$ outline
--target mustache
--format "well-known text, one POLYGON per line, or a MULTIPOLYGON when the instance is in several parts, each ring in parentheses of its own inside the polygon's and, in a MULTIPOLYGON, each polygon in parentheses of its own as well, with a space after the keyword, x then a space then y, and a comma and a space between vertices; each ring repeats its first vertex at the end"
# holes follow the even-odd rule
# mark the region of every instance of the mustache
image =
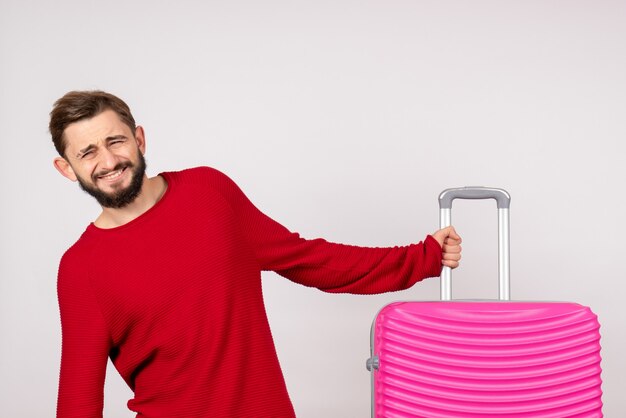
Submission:
POLYGON ((125 168, 132 168, 133 164, 130 162, 122 162, 117 164, 114 168, 110 170, 106 170, 96 173, 91 177, 94 182, 100 177, 111 173, 125 168))

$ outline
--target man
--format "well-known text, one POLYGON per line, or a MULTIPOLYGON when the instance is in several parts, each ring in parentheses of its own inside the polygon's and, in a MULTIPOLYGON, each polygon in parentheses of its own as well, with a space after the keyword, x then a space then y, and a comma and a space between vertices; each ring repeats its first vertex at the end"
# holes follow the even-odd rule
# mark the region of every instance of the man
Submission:
POLYGON ((57 417, 102 417, 104 378, 108 356, 134 393, 127 406, 140 417, 293 418, 294 412, 287 393, 267 321, 261 290, 261 270, 272 270, 298 283, 334 293, 378 293, 408 288, 419 280, 440 274, 441 264, 456 268, 461 256, 460 238, 452 227, 437 231, 418 244, 391 248, 364 248, 301 238, 260 212, 228 177, 212 168, 202 167, 146 177, 144 156, 146 144, 143 128, 136 125, 128 106, 118 98, 105 92, 70 92, 57 101, 51 113, 50 131, 59 156, 53 162, 57 170, 99 201, 103 211, 62 258, 59 268, 58 293, 62 327, 62 352, 57 417))

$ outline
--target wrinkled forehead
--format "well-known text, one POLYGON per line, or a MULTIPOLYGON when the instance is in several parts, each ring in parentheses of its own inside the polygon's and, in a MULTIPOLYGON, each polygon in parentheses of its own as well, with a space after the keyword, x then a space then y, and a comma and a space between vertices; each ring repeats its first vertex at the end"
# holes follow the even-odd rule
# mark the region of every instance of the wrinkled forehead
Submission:
POLYGON ((93 117, 79 120, 68 125, 63 133, 63 138, 67 145, 66 152, 67 155, 74 155, 89 145, 98 146, 102 145, 107 138, 121 135, 130 138, 135 135, 131 130, 120 118, 113 110, 106 110, 93 117))

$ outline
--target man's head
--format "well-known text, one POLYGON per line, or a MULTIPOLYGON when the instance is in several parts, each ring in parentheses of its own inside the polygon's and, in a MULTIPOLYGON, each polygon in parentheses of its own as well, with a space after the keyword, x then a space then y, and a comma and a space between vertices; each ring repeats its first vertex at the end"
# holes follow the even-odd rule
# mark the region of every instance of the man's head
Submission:
POLYGON ((55 147, 60 156, 54 159, 54 165, 61 174, 73 181, 78 181, 82 189, 97 199, 101 206, 111 208, 121 208, 132 202, 140 194, 145 174, 145 161, 143 157, 145 150, 145 140, 142 127, 137 127, 128 106, 120 99, 110 94, 100 91, 73 91, 65 95, 56 102, 52 111, 49 127, 55 147))
POLYGON ((66 128, 71 124, 80 120, 92 118, 106 110, 113 110, 124 124, 134 133, 136 129, 135 121, 127 104, 119 98, 111 94, 101 91, 71 91, 66 94, 55 102, 53 109, 50 114, 49 128, 55 148, 61 157, 65 157, 65 152, 67 144, 64 134, 66 128))

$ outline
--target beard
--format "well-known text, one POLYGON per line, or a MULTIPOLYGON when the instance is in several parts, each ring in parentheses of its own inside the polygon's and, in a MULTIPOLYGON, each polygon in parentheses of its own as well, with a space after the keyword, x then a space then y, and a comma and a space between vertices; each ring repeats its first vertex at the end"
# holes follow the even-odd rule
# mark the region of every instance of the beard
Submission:
MULTIPOLYGON (((138 161, 136 165, 129 162, 120 163, 113 168, 110 172, 120 170, 125 168, 132 171, 131 181, 128 187, 120 189, 110 193, 105 192, 95 186, 89 184, 83 179, 77 176, 78 183, 81 189, 96 199, 102 207, 111 208, 122 208, 134 201, 141 191, 146 168, 146 162, 141 152, 138 152, 138 161)), ((94 175, 93 184, 97 183, 97 176, 94 175)))

